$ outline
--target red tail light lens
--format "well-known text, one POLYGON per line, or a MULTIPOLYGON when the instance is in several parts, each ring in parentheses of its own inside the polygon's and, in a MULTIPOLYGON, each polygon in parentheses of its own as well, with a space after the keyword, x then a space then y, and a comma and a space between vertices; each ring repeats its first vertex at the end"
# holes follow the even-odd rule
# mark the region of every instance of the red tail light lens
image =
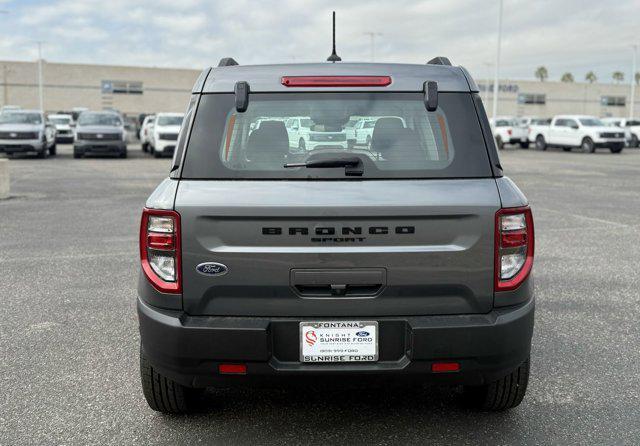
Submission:
POLYGON ((358 87, 373 86, 382 87, 390 85, 392 80, 390 76, 285 76, 280 79, 283 86, 290 87, 358 87))
POLYGON ((496 214, 495 243, 495 291, 506 291, 516 289, 528 276, 532 269, 534 256, 534 229, 532 213, 529 207, 509 208, 499 210, 496 214))
POLYGON ((510 137, 512 135, 512 131, 513 130, 509 129, 508 128, 507 133, 510 137))
POLYGON ((181 293, 181 260, 180 237, 180 216, 176 211, 148 209, 144 208, 142 215, 140 233, 140 253, 142 269, 147 279, 159 292, 176 294, 181 293))

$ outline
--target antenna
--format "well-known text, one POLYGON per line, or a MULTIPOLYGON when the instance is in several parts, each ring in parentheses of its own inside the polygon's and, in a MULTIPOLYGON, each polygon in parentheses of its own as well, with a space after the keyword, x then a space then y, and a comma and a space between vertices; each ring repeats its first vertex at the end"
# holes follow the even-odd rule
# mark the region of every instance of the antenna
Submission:
POLYGON ((343 60, 336 54, 335 33, 335 11, 333 11, 333 46, 332 53, 327 59, 327 61, 334 63, 343 60))

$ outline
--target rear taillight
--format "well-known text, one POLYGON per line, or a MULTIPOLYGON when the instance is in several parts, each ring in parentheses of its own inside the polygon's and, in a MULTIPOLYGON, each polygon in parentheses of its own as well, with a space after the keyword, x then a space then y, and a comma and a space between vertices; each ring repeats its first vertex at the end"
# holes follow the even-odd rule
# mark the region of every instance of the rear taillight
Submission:
POLYGON ((159 291, 166 293, 181 293, 181 261, 180 238, 180 216, 176 211, 148 209, 144 208, 142 216, 140 234, 140 253, 142 269, 149 282, 159 291))
POLYGON ((507 132, 510 137, 512 134, 512 129, 508 129, 507 132))
POLYGON ((506 291, 515 289, 527 278, 533 266, 534 250, 534 229, 532 213, 530 207, 522 207, 518 208, 507 208, 499 210, 496 214, 495 243, 495 291, 506 291))

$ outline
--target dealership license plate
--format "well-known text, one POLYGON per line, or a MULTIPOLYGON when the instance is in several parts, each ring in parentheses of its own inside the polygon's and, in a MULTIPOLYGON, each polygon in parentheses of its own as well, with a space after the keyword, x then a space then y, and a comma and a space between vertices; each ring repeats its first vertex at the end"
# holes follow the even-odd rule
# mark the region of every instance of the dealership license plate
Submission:
POLYGON ((315 322, 300 322, 300 361, 308 363, 334 362, 372 362, 378 360, 378 321, 317 321, 315 322))

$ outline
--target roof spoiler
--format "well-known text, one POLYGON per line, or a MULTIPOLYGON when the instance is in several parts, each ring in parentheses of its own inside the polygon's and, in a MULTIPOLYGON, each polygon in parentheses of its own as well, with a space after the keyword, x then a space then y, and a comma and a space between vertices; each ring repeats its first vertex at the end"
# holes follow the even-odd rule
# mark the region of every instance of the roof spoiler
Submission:
POLYGON ((428 61, 427 64, 438 65, 443 65, 450 66, 452 65, 450 61, 447 57, 439 56, 428 61))
POLYGON ((227 58, 223 58, 219 61, 218 66, 219 67, 235 66, 239 65, 237 61, 230 57, 225 57, 227 58))

